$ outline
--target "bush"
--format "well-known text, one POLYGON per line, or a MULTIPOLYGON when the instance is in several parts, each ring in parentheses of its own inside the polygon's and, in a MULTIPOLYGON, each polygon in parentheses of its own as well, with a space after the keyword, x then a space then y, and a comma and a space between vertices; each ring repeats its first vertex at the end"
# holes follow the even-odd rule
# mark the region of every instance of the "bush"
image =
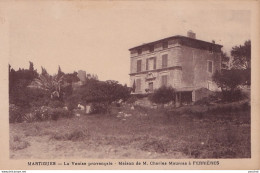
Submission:
POLYGON ((63 118, 67 118, 71 117, 72 113, 71 115, 71 112, 62 108, 55 108, 51 110, 51 119, 53 120, 57 120, 62 117, 63 118))
POLYGON ((59 108, 53 108, 45 106, 40 107, 32 108, 30 113, 25 114, 23 115, 21 120, 29 123, 31 122, 40 121, 53 120, 57 120, 62 117, 68 118, 72 116, 71 111, 65 110, 67 109, 59 108))
POLYGON ((219 94, 217 93, 213 94, 208 96, 209 97, 204 97, 199 100, 198 100, 193 104, 196 105, 205 105, 209 106, 210 104, 211 103, 217 101, 219 98, 219 94))
POLYGON ((53 100, 49 102, 48 106, 54 108, 60 108, 64 107, 64 103, 58 100, 53 100))
POLYGON ((248 82, 248 78, 250 78, 250 70, 249 73, 245 70, 237 69, 232 69, 230 70, 222 70, 221 72, 217 71, 214 73, 212 77, 214 82, 221 88, 222 92, 222 100, 225 101, 229 101, 229 102, 241 100, 243 97, 242 93, 239 89, 239 86, 242 86, 247 84, 248 82))
POLYGON ((108 113, 109 105, 104 103, 95 103, 93 104, 92 105, 92 109, 91 113, 95 114, 98 113, 108 113))
POLYGON ((22 109, 19 107, 13 104, 10 104, 9 107, 9 123, 22 122, 22 118, 23 114, 22 113, 22 109))
POLYGON ((133 95, 131 95, 127 101, 127 103, 130 103, 131 104, 138 100, 137 96, 133 95))
POLYGON ((31 109, 31 112, 34 117, 35 115, 36 121, 44 121, 50 119, 51 108, 46 106, 43 106, 39 107, 35 107, 31 109))
POLYGON ((155 103, 162 104, 170 103, 169 102, 174 100, 175 96, 175 92, 173 88, 171 86, 167 87, 168 86, 163 86, 159 88, 160 89, 155 90, 153 94, 149 95, 150 102, 151 101, 155 103))
POLYGON ((70 96, 68 97, 67 97, 65 101, 65 105, 66 105, 69 111, 71 111, 77 108, 78 104, 80 99, 78 98, 76 97, 78 96, 70 96))

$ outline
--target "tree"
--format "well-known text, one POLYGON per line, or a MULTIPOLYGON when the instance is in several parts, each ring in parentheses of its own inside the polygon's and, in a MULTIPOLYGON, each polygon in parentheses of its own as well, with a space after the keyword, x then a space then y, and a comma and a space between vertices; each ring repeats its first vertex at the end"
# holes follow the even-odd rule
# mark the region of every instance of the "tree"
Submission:
POLYGON ((33 69, 33 64, 32 62, 28 62, 30 63, 29 69, 23 69, 19 68, 19 70, 15 71, 9 64, 9 102, 18 106, 27 107, 29 107, 29 103, 30 99, 27 97, 30 93, 27 88, 30 84, 38 75, 37 71, 33 69))
POLYGON ((238 69, 232 69, 230 70, 222 70, 221 72, 217 71, 213 74, 212 78, 213 80, 217 85, 217 86, 221 88, 222 92, 223 100, 230 101, 234 101, 239 99, 241 92, 240 94, 239 86, 244 84, 245 82, 245 74, 244 70, 238 69))
POLYGON ((244 45, 241 45, 233 47, 231 51, 231 54, 233 58, 233 67, 237 69, 250 69, 251 67, 251 42, 252 41, 249 40, 245 41, 244 45))
POLYGON ((32 84, 33 87, 39 88, 47 91, 48 92, 50 97, 53 98, 62 99, 62 87, 64 87, 63 84, 63 76, 55 75, 53 76, 49 75, 45 68, 42 67, 42 74, 37 78, 36 78, 32 84))
POLYGON ((32 62, 30 60, 29 63, 30 64, 29 67, 29 71, 34 71, 34 66, 32 62))
POLYGON ((221 68, 224 69, 228 69, 229 67, 230 56, 229 58, 227 54, 228 53, 221 51, 221 52, 221 68))
POLYGON ((59 65, 58 70, 57 76, 60 77, 66 74, 63 72, 62 71, 59 65))
POLYGON ((130 95, 130 88, 127 87, 120 84, 116 81, 109 80, 107 81, 99 81, 95 79, 88 79, 85 85, 81 86, 78 90, 75 91, 71 97, 75 100, 76 96, 78 101, 82 104, 86 104, 91 103, 97 105, 103 109, 106 111, 104 112, 109 112, 110 106, 113 102, 122 99, 122 100, 126 100, 130 95))
POLYGON ((175 96, 175 91, 171 86, 167 87, 168 86, 164 86, 160 87, 161 88, 155 90, 153 94, 149 96, 149 99, 153 102, 155 103, 165 105, 163 104, 169 103, 169 102, 174 100, 175 96))

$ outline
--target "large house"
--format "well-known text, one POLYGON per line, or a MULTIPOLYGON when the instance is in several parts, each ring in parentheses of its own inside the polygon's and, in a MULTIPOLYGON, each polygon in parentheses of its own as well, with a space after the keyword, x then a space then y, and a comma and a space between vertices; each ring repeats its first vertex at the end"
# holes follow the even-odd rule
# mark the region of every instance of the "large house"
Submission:
POLYGON ((187 36, 179 36, 179 35, 166 38, 134 47, 129 49, 131 62, 130 73, 130 84, 134 89, 134 94, 143 94, 148 93, 164 85, 168 86, 171 85, 176 91, 176 101, 192 102, 202 98, 207 91, 218 89, 212 81, 212 76, 215 71, 221 69, 221 51, 222 45, 216 44, 213 40, 212 43, 196 39, 196 34, 191 31, 188 31, 187 36))

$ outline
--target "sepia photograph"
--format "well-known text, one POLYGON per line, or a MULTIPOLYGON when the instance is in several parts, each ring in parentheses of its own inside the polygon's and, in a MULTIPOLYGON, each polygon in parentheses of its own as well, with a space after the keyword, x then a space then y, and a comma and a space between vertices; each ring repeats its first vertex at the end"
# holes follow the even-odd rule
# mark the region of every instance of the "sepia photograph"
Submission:
MULTIPOLYGON (((212 3, 198 2, 193 6, 191 1, 181 3, 176 1, 51 1, 14 1, 0 10, 0 23, 8 29, 8 51, 5 64, 7 73, 6 83, 8 94, 8 108, 6 137, 9 142, 8 161, 28 160, 25 165, 90 165, 83 159, 112 159, 111 165, 139 165, 133 159, 152 159, 147 164, 161 166, 187 165, 189 159, 193 159, 192 165, 221 165, 219 159, 252 159, 253 154, 252 129, 252 103, 251 78, 253 84, 252 71, 251 52, 255 52, 250 44, 254 38, 255 14, 252 3, 241 2, 232 8, 227 4, 214 1, 212 3), (48 162, 56 159, 77 159, 73 162, 48 162), (113 159, 122 159, 116 163, 113 159)), ((104 164, 110 165, 110 161, 104 164)))

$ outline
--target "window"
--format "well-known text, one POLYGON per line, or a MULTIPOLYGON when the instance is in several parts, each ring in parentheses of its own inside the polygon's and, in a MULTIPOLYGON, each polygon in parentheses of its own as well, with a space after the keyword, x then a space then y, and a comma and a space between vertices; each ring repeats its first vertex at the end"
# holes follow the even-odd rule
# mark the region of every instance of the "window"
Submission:
POLYGON ((213 52, 213 47, 209 47, 209 53, 212 54, 213 52))
POLYGON ((141 68, 142 60, 137 60, 137 72, 141 72, 141 68))
POLYGON ((168 42, 163 42, 162 45, 163 49, 169 48, 168 47, 168 42))
POLYGON ((213 73, 213 61, 206 61, 208 62, 207 65, 207 69, 209 73, 213 73))
POLYGON ((154 45, 150 45, 149 48, 149 50, 150 52, 154 52, 154 45))
POLYGON ((153 65, 153 69, 156 69, 156 57, 153 58, 154 64, 153 65))
POLYGON ((168 55, 166 54, 164 55, 162 55, 162 68, 166 68, 168 65, 168 55))
POLYGON ((146 70, 149 70, 156 69, 156 57, 154 57, 146 59, 146 70))
POLYGON ((153 90, 153 82, 150 82, 148 88, 149 86, 149 91, 152 92, 153 90))
POLYGON ((142 49, 138 49, 137 51, 138 55, 142 54, 142 49))
POLYGON ((161 78, 162 84, 162 86, 167 86, 167 75, 163 75, 161 78))
POLYGON ((137 79, 136 82, 136 91, 141 91, 141 79, 137 79))

